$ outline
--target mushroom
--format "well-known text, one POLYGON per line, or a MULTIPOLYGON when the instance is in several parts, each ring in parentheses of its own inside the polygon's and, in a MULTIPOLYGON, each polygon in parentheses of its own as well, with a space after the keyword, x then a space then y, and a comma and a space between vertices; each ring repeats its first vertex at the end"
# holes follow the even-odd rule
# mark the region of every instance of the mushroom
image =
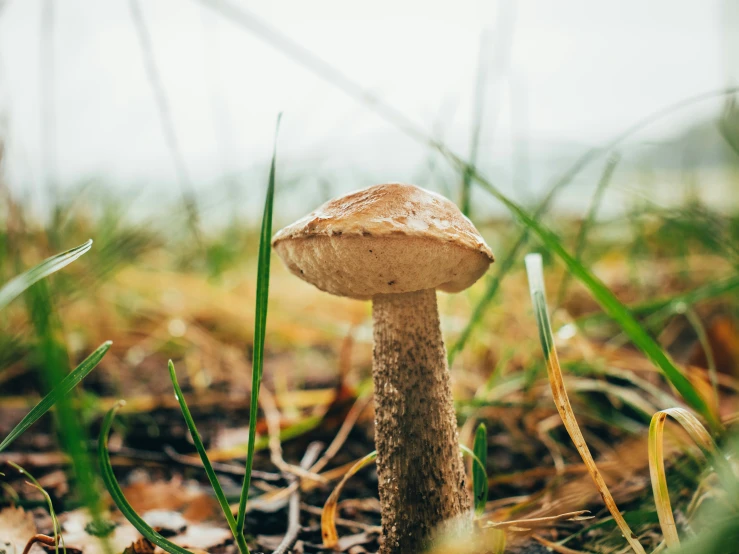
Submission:
POLYGON ((467 288, 485 273, 493 259, 493 254, 473 225, 450 200, 414 185, 393 183, 373 186, 332 200, 276 234, 271 244, 291 272, 325 292, 361 300, 372 300, 374 348, 373 363, 377 464, 383 533, 382 554, 419 552, 430 543, 435 529, 443 523, 469 514, 470 502, 466 487, 444 344, 442 338, 435 291, 458 292, 467 288))

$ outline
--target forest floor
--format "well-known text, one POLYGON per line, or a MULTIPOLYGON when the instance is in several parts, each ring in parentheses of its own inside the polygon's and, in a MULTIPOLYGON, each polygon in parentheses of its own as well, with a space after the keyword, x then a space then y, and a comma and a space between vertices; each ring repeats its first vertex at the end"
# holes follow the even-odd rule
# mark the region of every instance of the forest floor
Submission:
MULTIPOLYGON (((96 241, 90 253, 48 280, 54 335, 72 367, 107 339, 114 345, 71 398, 84 424, 89 453, 95 452, 102 416, 120 399, 127 401, 117 414, 109 445, 115 474, 129 503, 152 526, 179 545, 214 553, 238 552, 199 460, 172 389, 166 362, 172 358, 188 403, 230 503, 238 505, 248 431, 258 235, 247 229, 231 228, 197 246, 175 248, 159 233, 115 219, 94 219, 70 215, 57 237, 10 221, 3 245, 3 281, 15 271, 92 236, 96 241)), ((276 258, 273 264, 256 456, 246 523, 247 537, 253 552, 273 552, 288 530, 290 496, 299 495, 298 533, 290 552, 377 552, 380 522, 376 472, 371 464, 346 481, 338 506, 338 545, 328 550, 322 544, 321 512, 332 490, 353 464, 373 451, 371 368, 372 339, 369 303, 331 297, 290 276, 276 258), (316 479, 297 479, 286 464, 299 465, 314 443, 339 447, 316 479)), ((561 421, 552 398, 522 260, 506 276, 451 366, 461 443, 471 447, 478 423, 486 423, 489 498, 478 526, 504 532, 507 552, 624 552, 629 550, 561 421)), ((719 442, 729 445, 739 406, 739 298, 737 220, 694 206, 680 211, 642 213, 594 225, 578 256, 636 316, 723 420, 728 429, 719 442), (714 371, 718 381, 715 397, 710 378, 714 371)), ((651 417, 658 411, 685 404, 657 369, 601 310, 589 291, 533 241, 527 251, 543 251, 550 309, 567 390, 586 441, 620 510, 647 551, 657 548, 663 539, 653 498, 648 457, 648 434, 651 417)), ((144 553, 155 550, 115 508, 95 476, 75 476, 57 438, 55 418, 46 416, 0 455, 0 537, 20 554, 32 535, 54 535, 46 493, 59 519, 67 552, 106 552, 82 505, 79 479, 88 479, 104 498, 111 551, 144 553), (7 462, 15 462, 38 481, 41 490, 7 462)), ((3 313, 0 340, 0 437, 5 437, 45 391, 42 343, 33 324, 32 301, 17 300, 3 313)), ((689 537, 711 526, 701 511, 716 501, 718 486, 694 445, 676 425, 665 437, 668 484, 680 534, 689 537)), ((498 258, 488 275, 466 293, 438 297, 447 349, 454 348, 490 286, 504 254, 517 235, 505 221, 481 227, 498 258)), ((582 221, 557 222, 557 231, 573 250, 582 221)), ((472 545, 459 541, 444 551, 472 552, 472 545)), ((55 547, 36 543, 31 552, 53 551, 55 547)))

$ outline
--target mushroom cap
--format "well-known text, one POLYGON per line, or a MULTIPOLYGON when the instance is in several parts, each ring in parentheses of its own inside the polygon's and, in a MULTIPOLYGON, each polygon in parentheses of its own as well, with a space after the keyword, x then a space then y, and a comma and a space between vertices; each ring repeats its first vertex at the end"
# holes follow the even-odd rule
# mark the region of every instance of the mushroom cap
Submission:
POLYGON ((448 292, 458 292, 467 288, 483 275, 493 260, 492 252, 469 219, 462 214, 455 204, 442 196, 413 185, 394 183, 372 186, 329 201, 311 213, 276 233, 271 244, 291 272, 320 289, 336 295, 367 300, 378 294, 404 293, 433 288, 448 292))

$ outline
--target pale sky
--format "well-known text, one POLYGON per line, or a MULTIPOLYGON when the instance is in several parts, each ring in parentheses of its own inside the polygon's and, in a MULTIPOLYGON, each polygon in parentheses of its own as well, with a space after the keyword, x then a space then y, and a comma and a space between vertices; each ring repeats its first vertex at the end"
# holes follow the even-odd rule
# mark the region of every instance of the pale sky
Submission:
MULTIPOLYGON (((485 54, 487 77, 480 158, 483 165, 508 167, 514 136, 530 141, 534 149, 560 143, 587 146, 606 140, 643 116, 686 97, 722 87, 738 77, 736 14, 728 14, 733 0, 624 0, 617 2, 579 0, 457 1, 453 2, 381 0, 369 3, 328 0, 273 0, 269 2, 229 0, 244 7, 382 98, 430 132, 440 131, 456 152, 468 154, 481 35, 486 31, 485 54)), ((406 180, 416 173, 429 153, 367 109, 265 43, 196 0, 140 0, 141 6, 187 168, 200 191, 225 173, 237 173, 263 166, 270 157, 276 113, 285 112, 278 145, 283 163, 309 168, 316 173, 339 170, 382 180, 406 180)), ((8 0, 0 13, 0 127, 8 147, 6 174, 13 187, 33 194, 42 189, 44 172, 41 109, 42 9, 47 1, 53 6, 54 138, 58 177, 62 186, 93 176, 176 191, 176 173, 167 148, 128 0, 8 0)), ((685 111, 646 132, 642 138, 652 140, 668 137, 696 118, 715 114, 721 103, 710 102, 685 111)))

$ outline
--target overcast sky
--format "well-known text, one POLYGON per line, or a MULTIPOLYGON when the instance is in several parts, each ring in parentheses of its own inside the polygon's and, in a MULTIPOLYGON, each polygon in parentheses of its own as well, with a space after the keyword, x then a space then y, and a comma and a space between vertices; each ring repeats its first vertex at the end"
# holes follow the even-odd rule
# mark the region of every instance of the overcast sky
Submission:
MULTIPOLYGON (((589 145, 606 139, 645 115, 688 96, 725 86, 737 77, 736 2, 716 0, 622 0, 616 3, 581 0, 457 1, 453 2, 380 0, 368 4, 335 0, 274 0, 267 2, 228 0, 247 9, 403 112, 429 132, 439 132, 459 152, 467 154, 481 41, 487 75, 481 153, 484 160, 508 157, 514 136, 536 143, 559 142, 589 145)), ((240 172, 265 162, 270 155, 276 113, 285 112, 279 143, 283 158, 316 165, 372 171, 380 180, 404 179, 422 163, 426 150, 404 137, 388 123, 267 44, 196 0, 141 0, 141 6, 186 167, 199 188, 225 173, 240 172)), ((163 186, 177 182, 128 0, 8 0, 0 15, 0 107, 8 150, 6 172, 15 188, 41 189, 44 175, 41 67, 54 67, 50 91, 54 126, 53 141, 58 179, 64 184, 96 175, 118 182, 151 182, 163 186), (43 57, 42 16, 45 4, 52 6, 53 58, 43 57)), ((645 133, 646 139, 667 136, 694 118, 716 112, 716 101, 690 109, 645 133)))

